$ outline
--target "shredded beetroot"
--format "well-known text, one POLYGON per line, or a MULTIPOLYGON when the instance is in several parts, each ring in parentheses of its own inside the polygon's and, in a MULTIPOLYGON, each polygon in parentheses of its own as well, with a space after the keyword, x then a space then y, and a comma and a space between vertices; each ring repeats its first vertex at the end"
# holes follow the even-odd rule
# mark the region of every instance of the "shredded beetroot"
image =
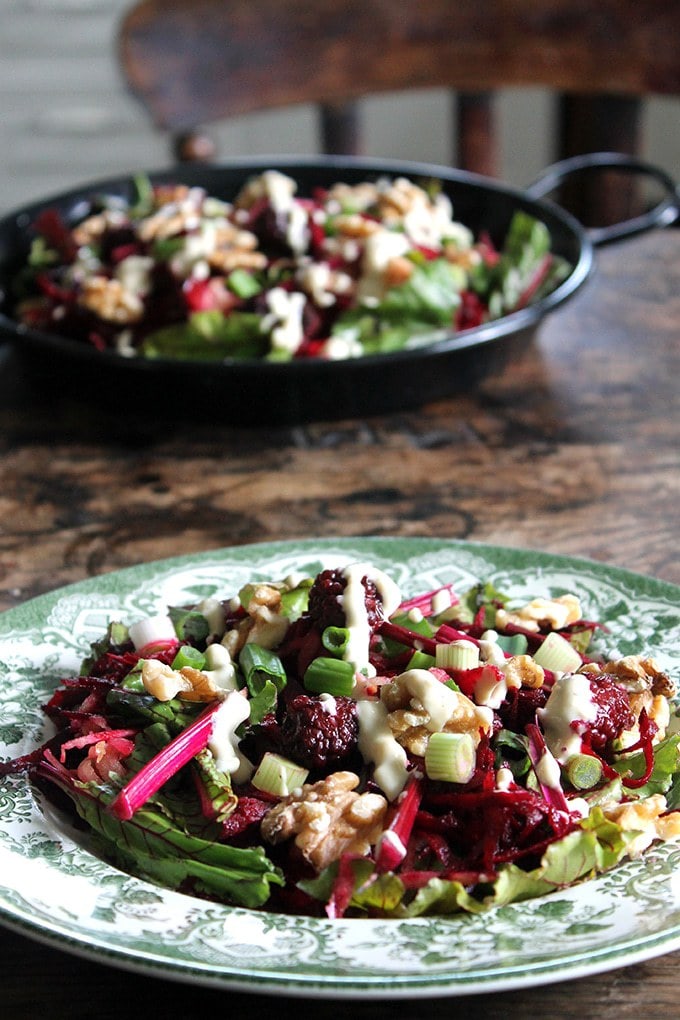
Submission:
POLYGON ((395 615, 402 615, 414 610, 418 610, 426 616, 432 615, 433 610, 433 603, 436 597, 444 593, 448 595, 451 605, 458 604, 459 600, 452 584, 448 584, 409 599, 402 602, 395 615))
POLYGON ((422 796, 422 781, 414 776, 408 781, 399 801, 392 819, 388 827, 383 832, 377 844, 375 854, 375 865, 378 872, 391 870, 398 866, 406 855, 408 844, 415 821, 422 796))
POLYGON ((134 737, 137 731, 133 729, 124 729, 112 730, 98 730, 81 735, 65 742, 61 745, 60 754, 61 763, 65 762, 67 752, 76 749, 82 749, 101 742, 109 744, 123 756, 129 755, 134 748, 134 737))

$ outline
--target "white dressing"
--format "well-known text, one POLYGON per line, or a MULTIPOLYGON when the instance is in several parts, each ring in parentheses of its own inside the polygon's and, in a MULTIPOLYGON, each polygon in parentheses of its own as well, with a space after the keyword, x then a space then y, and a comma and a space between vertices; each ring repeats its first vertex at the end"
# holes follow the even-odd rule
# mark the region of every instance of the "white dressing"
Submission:
POLYGON ((214 714, 208 747, 215 759, 216 767, 221 771, 230 775, 235 783, 241 783, 249 780, 254 770, 253 766, 239 750, 236 729, 250 717, 250 701, 238 691, 231 691, 214 714))
POLYGON ((544 733, 547 746, 558 761, 563 764, 581 749, 581 737, 571 723, 593 722, 597 715, 597 706, 591 695, 589 678, 584 674, 565 673, 557 679, 543 709, 538 709, 538 717, 544 733))
POLYGON ((343 572, 346 585, 340 598, 345 617, 345 625, 349 633, 349 637, 343 659, 352 663, 356 671, 368 671, 368 675, 375 675, 375 671, 369 663, 369 652, 371 632, 365 600, 365 589, 362 582, 364 577, 374 582, 383 605, 383 611, 386 618, 393 614, 401 602, 401 594, 397 585, 385 574, 380 570, 367 563, 356 563, 348 566, 343 572))
POLYGON ((358 747, 363 759, 374 764, 374 778, 389 800, 394 800, 404 788, 408 777, 408 760, 405 750, 396 740, 389 725, 387 708, 380 701, 370 700, 361 700, 356 703, 359 726, 358 747))

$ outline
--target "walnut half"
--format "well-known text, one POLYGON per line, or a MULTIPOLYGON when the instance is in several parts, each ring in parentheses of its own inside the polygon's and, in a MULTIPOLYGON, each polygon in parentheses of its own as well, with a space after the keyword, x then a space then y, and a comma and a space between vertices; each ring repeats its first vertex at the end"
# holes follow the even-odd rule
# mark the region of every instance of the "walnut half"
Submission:
POLYGON ((381 795, 373 793, 358 793, 359 777, 350 772, 337 772, 313 784, 306 784, 283 799, 264 816, 261 825, 261 832, 264 839, 275 845, 295 836, 295 844, 306 861, 319 871, 345 853, 366 855, 377 841, 383 829, 383 822, 387 808, 387 801, 381 795))

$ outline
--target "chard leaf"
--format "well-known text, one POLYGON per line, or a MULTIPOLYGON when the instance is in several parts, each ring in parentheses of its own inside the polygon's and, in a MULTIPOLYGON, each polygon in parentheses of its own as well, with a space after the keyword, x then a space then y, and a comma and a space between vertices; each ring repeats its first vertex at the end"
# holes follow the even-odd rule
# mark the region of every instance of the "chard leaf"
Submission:
POLYGON ((217 824, 224 822, 234 811, 238 802, 238 798, 232 789, 230 776, 217 768, 214 755, 207 749, 198 754, 194 759, 195 768, 203 791, 203 799, 209 807, 217 824))
POLYGON ((283 885, 283 875, 267 857, 262 847, 240 848, 191 835, 176 826, 158 811, 146 806, 135 813, 131 819, 124 821, 118 819, 107 809, 114 796, 113 789, 77 781, 61 766, 44 765, 45 776, 62 788, 71 799, 77 812, 96 834, 102 846, 110 855, 123 862, 127 870, 177 888, 187 879, 195 880, 206 891, 228 899, 232 903, 252 908, 261 906, 268 900, 271 884, 283 885))

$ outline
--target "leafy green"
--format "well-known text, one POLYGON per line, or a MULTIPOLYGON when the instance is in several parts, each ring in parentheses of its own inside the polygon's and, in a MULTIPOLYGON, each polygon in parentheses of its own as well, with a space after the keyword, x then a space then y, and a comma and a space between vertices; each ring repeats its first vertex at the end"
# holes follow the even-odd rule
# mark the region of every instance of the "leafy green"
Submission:
POLYGON ((284 884, 281 874, 269 860, 261 847, 243 849, 190 835, 175 827, 159 813, 145 806, 128 821, 118 821, 107 809, 107 800, 101 788, 87 786, 87 795, 74 797, 75 808, 84 821, 105 840, 134 873, 148 876, 171 888, 178 888, 188 879, 196 879, 204 891, 228 898, 231 902, 250 908, 261 906, 268 900, 271 884, 284 884))
MULTIPOLYGON (((548 846, 538 867, 527 871, 514 864, 503 865, 493 879, 468 888, 456 879, 433 875, 412 897, 397 874, 371 874, 367 862, 352 862, 353 882, 350 910, 364 912, 376 909, 386 916, 413 917, 431 914, 443 915, 461 912, 482 913, 492 908, 544 895, 611 868, 623 858, 636 833, 623 831, 620 827, 606 818, 600 808, 594 808, 575 830, 548 846)), ((309 895, 329 902, 338 871, 337 863, 330 866, 314 880, 299 884, 309 895)))
POLYGON ((239 665, 244 676, 250 697, 250 723, 258 723, 275 708, 278 694, 282 691, 287 682, 286 672, 281 661, 275 653, 252 642, 246 642, 239 656, 239 665))
POLYGON ((210 626, 208 620, 203 614, 196 610, 177 607, 168 607, 168 614, 180 639, 188 641, 195 645, 199 645, 206 640, 210 632, 210 626))
POLYGON ((151 695, 139 693, 134 690, 127 690, 123 688, 113 688, 107 693, 106 704, 112 712, 131 725, 146 725, 156 722, 165 723, 174 734, 188 726, 196 717, 203 706, 176 698, 162 703, 151 695))
POLYGON ((333 335, 348 335, 359 340, 367 354, 387 352, 403 348, 413 335, 430 334, 439 329, 452 329, 455 315, 460 303, 461 280, 457 268, 445 259, 435 259, 416 264, 408 280, 387 290, 382 300, 374 307, 363 306, 343 313, 333 328, 333 335))
POLYGON ((488 302, 490 318, 496 319, 552 291, 568 273, 569 267, 565 260, 552 254, 550 233, 545 223, 519 209, 513 216, 504 241, 500 259, 494 268, 482 267, 477 275, 472 275, 472 286, 488 302))
POLYGON ((267 338, 261 329, 261 317, 255 313, 233 311, 226 316, 218 310, 194 312, 187 322, 162 328, 148 335, 141 346, 141 353, 148 358, 179 358, 193 360, 212 360, 226 358, 246 358, 263 356, 267 348, 267 338))
MULTIPOLYGON (((669 808, 678 806, 678 799, 680 795, 680 733, 676 733, 661 741, 654 749, 654 765, 648 781, 642 787, 626 789, 629 796, 641 799, 657 794, 666 794, 670 792, 670 799, 673 803, 668 803, 669 808)), ((630 775, 634 778, 642 777, 646 771, 646 763, 644 752, 640 750, 629 754, 624 754, 613 763, 613 767, 622 775, 630 775)))
POLYGON ((141 808, 127 821, 118 820, 109 809, 114 793, 110 787, 80 782, 61 766, 50 766, 51 777, 71 799, 78 814, 94 832, 104 853, 133 873, 173 889, 182 888, 188 881, 195 890, 250 908, 261 907, 269 899, 271 885, 283 885, 283 874, 267 857, 262 847, 240 848, 190 834, 183 830, 154 805, 141 808))
POLYGON ((106 632, 100 640, 92 642, 90 646, 90 654, 81 662, 80 675, 87 676, 95 663, 105 654, 109 652, 119 652, 126 644, 129 638, 128 628, 120 622, 113 621, 108 624, 106 632))

